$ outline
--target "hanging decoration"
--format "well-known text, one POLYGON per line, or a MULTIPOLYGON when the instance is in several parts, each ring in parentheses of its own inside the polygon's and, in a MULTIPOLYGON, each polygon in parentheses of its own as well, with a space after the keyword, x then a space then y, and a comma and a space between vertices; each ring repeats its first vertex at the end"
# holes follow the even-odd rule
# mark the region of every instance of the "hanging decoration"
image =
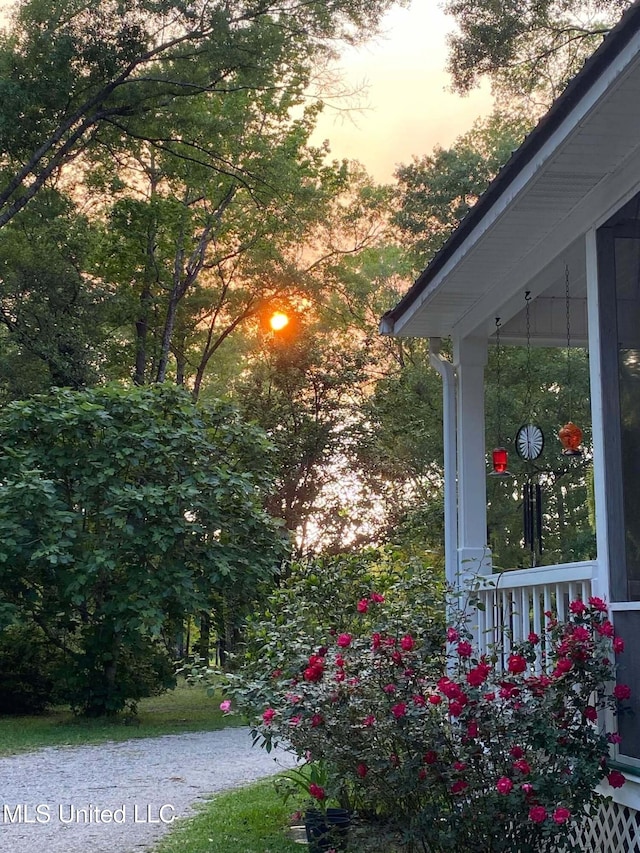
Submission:
POLYGON ((571 336, 570 313, 570 282, 568 265, 565 265, 565 296, 567 353, 566 357, 567 369, 567 386, 569 398, 569 421, 558 431, 558 437, 562 445, 562 454, 566 456, 581 456, 583 451, 581 445, 583 434, 581 428, 571 421, 573 404, 571 360, 571 336))
POLYGON ((492 454, 492 470, 489 476, 494 476, 507 477, 512 476, 508 470, 508 452, 503 445, 502 438, 502 403, 501 362, 500 329, 501 325, 500 318, 496 316, 495 320, 496 330, 496 415, 498 439, 498 446, 493 449, 492 454))
POLYGON ((532 567, 537 564, 537 558, 543 551, 542 524, 543 513, 542 504, 542 489, 539 482, 534 482, 535 471, 532 463, 539 458, 544 448, 544 435, 542 429, 532 421, 531 333, 530 310, 531 292, 527 291, 525 295, 526 329, 527 340, 526 345, 526 378, 525 413, 528 421, 518 429, 515 439, 517 453, 528 465, 527 478, 524 484, 522 497, 524 537, 524 546, 530 550, 532 567))

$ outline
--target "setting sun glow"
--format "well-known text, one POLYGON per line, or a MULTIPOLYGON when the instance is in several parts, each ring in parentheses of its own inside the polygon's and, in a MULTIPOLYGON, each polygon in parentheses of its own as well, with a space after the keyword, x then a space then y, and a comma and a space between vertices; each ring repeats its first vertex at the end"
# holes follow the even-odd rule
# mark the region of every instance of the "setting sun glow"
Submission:
POLYGON ((288 325, 289 321, 289 317, 285 314, 276 310, 269 320, 271 328, 275 331, 279 331, 283 329, 288 325))

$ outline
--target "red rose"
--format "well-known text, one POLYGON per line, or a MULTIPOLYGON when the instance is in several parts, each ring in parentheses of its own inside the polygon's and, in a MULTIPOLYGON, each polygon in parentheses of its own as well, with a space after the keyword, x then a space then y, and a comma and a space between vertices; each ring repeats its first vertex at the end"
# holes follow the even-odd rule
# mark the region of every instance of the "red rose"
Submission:
POLYGON ((482 663, 471 669, 467 675, 466 679, 469 685, 476 687, 481 686, 487 678, 491 669, 489 665, 482 663))
POLYGON ((391 709, 392 713, 398 720, 406 715, 407 706, 405 702, 401 702, 394 705, 391 709))
POLYGON ((381 644, 381 636, 380 634, 376 632, 376 633, 372 634, 372 649, 376 650, 380 648, 381 644))
POLYGON ((365 778, 368 772, 368 767, 364 762, 360 762, 357 766, 356 770, 357 774, 360 778, 365 778))
POLYGON ((513 674, 517 674, 523 672, 527 669, 527 662, 525 658, 519 655, 510 655, 508 662, 508 671, 513 674))
POLYGON ((457 651, 458 655, 462 658, 467 658, 471 656, 473 650, 471 644, 467 641, 460 641, 457 646, 457 651))
POLYGON ((411 635, 407 634, 401 638, 400 644, 401 648, 405 651, 410 651, 414 649, 416 644, 414 639, 411 635))
POLYGON ((460 779, 455 781, 451 787, 451 793, 456 794, 460 793, 468 787, 468 783, 464 780, 460 779))
POLYGON ((437 705, 441 703, 442 700, 440 696, 435 694, 431 694, 428 698, 429 703, 433 705, 437 705))
POLYGON ((589 605, 594 609, 598 611, 606 613, 607 611, 607 606, 603 599, 593 596, 588 599, 589 605))
POLYGON ((317 727, 324 723, 324 719, 322 715, 318 713, 314 713, 311 718, 311 727, 317 727))
POLYGON ((540 640, 539 635, 534 632, 530 632, 528 636, 528 642, 534 645, 538 644, 540 640))
POLYGON ((624 640, 620 637, 615 637, 613 640, 613 649, 615 653, 622 653, 624 650, 624 640))
POLYGON ((446 633, 448 642, 454 642, 459 639, 459 635, 457 630, 455 628, 449 627, 446 633))
POLYGON ((326 797, 326 793, 323 787, 318 785, 315 783, 311 783, 309 786, 309 794, 314 798, 320 801, 324 800, 326 797))
POLYGON ((374 725, 376 721, 374 715, 370 714, 363 719, 362 725, 366 727, 370 727, 374 725))
POLYGON ((374 592, 372 592, 370 596, 370 600, 375 603, 384 603, 385 599, 384 595, 374 592))
POLYGON ((613 692, 614 697, 619 700, 629 699, 631 695, 631 690, 629 686, 625 684, 619 684, 614 687, 613 692))
POLYGON ((524 755, 524 750, 519 746, 513 746, 510 751, 511 756, 515 759, 521 759, 524 755))
POLYGON ((581 615, 585 612, 587 608, 585 603, 578 599, 571 602, 569 606, 570 612, 577 615, 581 615))
POLYGON ((610 786, 614 788, 622 787, 625 783, 626 779, 622 773, 616 770, 612 770, 607 776, 607 780, 610 786))
POLYGON ((510 793, 513 787, 513 783, 508 777, 502 776, 504 777, 499 778, 496 784, 496 788, 500 794, 506 795, 510 793))
POLYGON ((344 648, 348 647, 351 643, 352 638, 350 634, 346 633, 338 635, 337 644, 338 646, 344 648))
POLYGON ((597 709, 593 706, 588 706, 584 707, 583 713, 584 717, 588 720, 595 722, 598 716, 597 709))
POLYGON ((275 710, 271 708, 267 708, 262 715, 263 722, 267 725, 271 723, 276 714, 275 710))
POLYGON ((357 609, 359 613, 367 613, 369 607, 369 603, 367 599, 366 598, 360 600, 357 605, 357 609))
POLYGON ((541 823, 545 821, 547 816, 546 809, 542 806, 535 806, 529 809, 529 819, 533 822, 537 823, 541 823))
POLYGON ((528 762, 524 759, 521 758, 513 762, 513 767, 523 775, 527 775, 531 772, 531 768, 528 762))
POLYGON ((431 765, 436 762, 438 757, 436 752, 430 749, 423 757, 423 762, 426 764, 431 765))
POLYGON ((560 825, 568 821, 571 817, 571 813, 568 809, 563 807, 555 808, 552 818, 556 824, 560 825))

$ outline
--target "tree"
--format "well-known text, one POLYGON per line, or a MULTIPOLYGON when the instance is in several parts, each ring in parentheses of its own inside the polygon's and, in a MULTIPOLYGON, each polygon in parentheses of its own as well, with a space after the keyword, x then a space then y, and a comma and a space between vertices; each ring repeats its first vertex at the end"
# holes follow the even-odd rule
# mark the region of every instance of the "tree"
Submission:
POLYGON ((82 0, 23 0, 15 5, 10 27, 0 41, 0 227, 4 226, 64 167, 106 149, 114 158, 138 139, 178 159, 198 163, 221 175, 236 175, 239 169, 218 150, 218 137, 194 141, 182 135, 175 111, 185 100, 195 105, 240 90, 252 92, 283 88, 303 93, 314 62, 340 40, 355 42, 373 30, 394 0, 338 0, 330 4, 304 0, 194 0, 188 3, 181 0, 82 0))
POLYGON ((511 0, 499 3, 494 0, 446 0, 444 8, 455 20, 458 29, 450 38, 450 51, 448 65, 456 89, 463 94, 476 86, 484 75, 488 76, 498 89, 509 95, 535 96, 542 100, 545 109, 577 72, 621 15, 631 4, 631 0, 511 0))
POLYGON ((436 146, 432 154, 414 158, 411 164, 399 166, 395 174, 400 189, 399 208, 394 217, 395 224, 399 227, 407 242, 419 257, 418 265, 422 268, 443 244, 521 142, 529 126, 528 120, 520 116, 509 116, 496 111, 488 119, 478 120, 470 131, 457 139, 451 148, 446 149, 436 146))
POLYGON ((196 408, 186 393, 167 384, 129 391, 117 385, 81 393, 61 389, 25 402, 10 403, 0 414, 3 454, 0 460, 0 518, 4 536, 0 552, 0 615, 34 623, 66 657, 72 704, 90 714, 120 711, 127 700, 136 700, 149 686, 139 676, 138 665, 157 668, 152 644, 170 624, 181 623, 186 616, 208 610, 212 594, 231 593, 248 603, 261 583, 272 577, 285 551, 278 527, 261 508, 267 484, 268 448, 262 433, 242 423, 231 407, 221 404, 196 408))
POLYGON ((58 191, 48 188, 42 191, 29 208, 0 231, 0 323, 4 330, 0 338, 0 382, 7 397, 14 398, 45 390, 52 385, 79 389, 98 382, 109 328, 112 293, 89 273, 89 256, 95 237, 87 219, 77 213, 72 202, 58 191))

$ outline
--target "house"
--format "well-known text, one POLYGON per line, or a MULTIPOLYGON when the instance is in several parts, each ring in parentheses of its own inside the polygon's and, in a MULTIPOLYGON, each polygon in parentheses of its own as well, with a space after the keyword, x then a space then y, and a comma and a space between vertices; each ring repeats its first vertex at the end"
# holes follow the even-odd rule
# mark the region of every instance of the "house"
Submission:
POLYGON ((538 627, 546 609, 556 608, 562 617, 570 599, 597 594, 608 602, 617 633, 624 638, 628 652, 621 657, 620 680, 633 685, 635 716, 620 719, 621 742, 614 758, 628 779, 622 789, 605 791, 615 799, 583 833, 581 844, 586 851, 640 851, 640 656, 633 651, 640 646, 640 0, 632 6, 503 169, 401 301, 381 319, 384 334, 430 338, 431 362, 441 375, 444 395, 446 572, 451 584, 472 573, 488 579, 481 591, 486 607, 478 612, 478 640, 482 643, 508 625, 517 640, 538 627), (487 538, 487 448, 485 444, 484 375, 488 349, 499 331, 503 343, 566 347, 569 309, 571 316, 571 345, 588 347, 595 514, 596 557, 585 561, 495 573, 487 538), (451 339, 452 359, 442 356, 441 340, 451 339), (571 292, 566 287, 567 269, 571 269, 571 292))

